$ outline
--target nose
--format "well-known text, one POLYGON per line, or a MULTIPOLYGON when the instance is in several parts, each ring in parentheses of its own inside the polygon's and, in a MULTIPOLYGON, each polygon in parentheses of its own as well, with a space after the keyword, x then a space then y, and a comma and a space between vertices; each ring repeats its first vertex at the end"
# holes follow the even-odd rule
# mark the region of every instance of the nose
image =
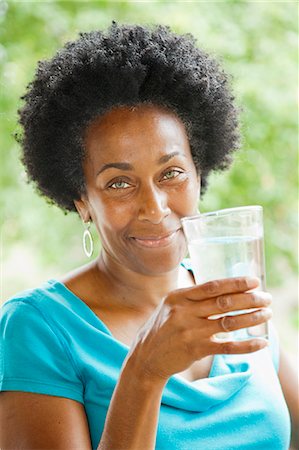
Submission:
POLYGON ((138 218, 141 221, 146 221, 150 222, 154 224, 159 224, 163 219, 169 215, 171 211, 168 205, 168 198, 166 193, 155 186, 149 186, 142 189, 140 193, 139 203, 138 218))

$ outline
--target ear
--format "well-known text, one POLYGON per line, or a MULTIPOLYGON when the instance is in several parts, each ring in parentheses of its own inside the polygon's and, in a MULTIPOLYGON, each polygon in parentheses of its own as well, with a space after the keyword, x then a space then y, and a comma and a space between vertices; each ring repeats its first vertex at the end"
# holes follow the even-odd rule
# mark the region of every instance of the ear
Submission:
POLYGON ((78 200, 74 200, 74 204, 83 222, 85 223, 91 220, 91 216, 89 210, 89 204, 87 200, 88 199, 82 198, 78 200))

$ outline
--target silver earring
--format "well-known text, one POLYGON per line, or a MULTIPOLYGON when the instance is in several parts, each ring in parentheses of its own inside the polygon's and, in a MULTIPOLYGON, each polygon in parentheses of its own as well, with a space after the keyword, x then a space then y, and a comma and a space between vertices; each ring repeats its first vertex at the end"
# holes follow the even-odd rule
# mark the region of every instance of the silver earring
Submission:
POLYGON ((92 222, 88 221, 87 226, 84 222, 85 229, 83 235, 83 245, 84 251, 87 257, 90 258, 93 253, 93 241, 92 236, 89 230, 90 228, 91 223, 92 222))

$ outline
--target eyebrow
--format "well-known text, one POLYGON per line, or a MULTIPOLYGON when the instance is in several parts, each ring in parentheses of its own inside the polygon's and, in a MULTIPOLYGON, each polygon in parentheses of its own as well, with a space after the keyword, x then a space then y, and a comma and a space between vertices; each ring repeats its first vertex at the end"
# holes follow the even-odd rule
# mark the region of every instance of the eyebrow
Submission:
MULTIPOLYGON (((96 176, 97 176, 104 171, 111 168, 115 168, 126 171, 129 171, 134 169, 133 165, 130 164, 125 162, 114 162, 116 163, 112 163, 104 164, 101 168, 97 173, 96 176)), ((179 155, 184 157, 186 156, 177 151, 176 151, 169 154, 165 155, 158 159, 158 164, 163 164, 167 162, 175 156, 179 155)))
POLYGON ((98 171, 96 176, 97 176, 104 171, 110 168, 115 168, 126 171, 133 170, 133 166, 131 164, 123 162, 114 162, 116 163, 112 163, 104 164, 99 171, 98 171))
POLYGON ((186 156, 177 151, 176 151, 174 152, 173 152, 169 154, 163 156, 158 160, 158 164, 162 164, 167 162, 172 158, 175 156, 179 155, 182 156, 186 156))

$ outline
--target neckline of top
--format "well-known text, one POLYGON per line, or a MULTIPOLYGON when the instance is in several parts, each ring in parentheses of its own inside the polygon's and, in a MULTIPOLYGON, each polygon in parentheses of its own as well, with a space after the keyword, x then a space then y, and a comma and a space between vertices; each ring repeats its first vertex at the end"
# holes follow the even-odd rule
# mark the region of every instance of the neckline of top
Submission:
POLYGON ((118 341, 122 345, 128 348, 130 348, 129 347, 120 341, 117 340, 113 335, 110 330, 107 326, 97 314, 79 297, 73 292, 61 281, 53 278, 54 279, 49 279, 47 282, 48 284, 53 286, 54 285, 60 289, 61 289, 66 293, 68 297, 76 300, 76 301, 80 306, 82 308, 87 312, 101 325, 102 331, 104 330, 106 333, 114 339, 118 341))
MULTIPOLYGON (((76 300, 76 302, 96 320, 97 324, 100 324, 102 332, 103 331, 112 339, 128 351, 129 351, 130 347, 115 337, 107 326, 97 314, 79 297, 68 288, 64 283, 57 279, 54 278, 47 280, 46 284, 51 286, 55 285, 56 288, 63 290, 65 294, 69 297, 76 300)), ((216 364, 217 360, 220 355, 214 355, 210 369, 207 379, 212 377, 215 371, 216 364)), ((183 377, 178 374, 175 374, 170 378, 174 377, 187 384, 191 383, 192 384, 202 380, 201 378, 190 381, 183 377)))

